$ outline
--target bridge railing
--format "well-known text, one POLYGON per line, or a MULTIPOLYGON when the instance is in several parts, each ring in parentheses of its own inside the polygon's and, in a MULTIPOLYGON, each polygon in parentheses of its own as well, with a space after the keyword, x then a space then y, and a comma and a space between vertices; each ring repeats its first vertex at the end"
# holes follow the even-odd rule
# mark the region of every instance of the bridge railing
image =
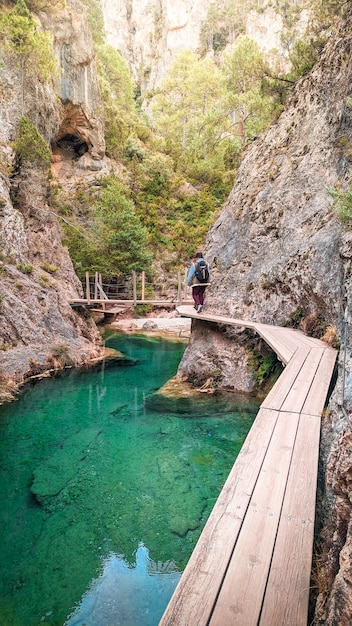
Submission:
POLYGON ((190 299, 186 286, 187 269, 183 275, 180 269, 177 274, 177 283, 174 287, 175 292, 173 297, 169 295, 172 288, 168 287, 168 296, 164 295, 165 290, 161 284, 147 283, 145 270, 140 273, 133 271, 130 275, 103 277, 101 273, 96 272, 92 277, 87 271, 83 288, 88 303, 99 300, 103 301, 112 300, 130 301, 135 304, 140 303, 171 301, 179 304, 190 299))

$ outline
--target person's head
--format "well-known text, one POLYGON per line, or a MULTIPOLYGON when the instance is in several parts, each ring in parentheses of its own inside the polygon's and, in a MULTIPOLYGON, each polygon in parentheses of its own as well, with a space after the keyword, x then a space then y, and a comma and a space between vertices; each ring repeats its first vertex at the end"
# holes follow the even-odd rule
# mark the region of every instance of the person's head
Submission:
POLYGON ((196 253, 194 258, 197 259, 203 258, 203 256, 202 252, 198 252, 196 253))

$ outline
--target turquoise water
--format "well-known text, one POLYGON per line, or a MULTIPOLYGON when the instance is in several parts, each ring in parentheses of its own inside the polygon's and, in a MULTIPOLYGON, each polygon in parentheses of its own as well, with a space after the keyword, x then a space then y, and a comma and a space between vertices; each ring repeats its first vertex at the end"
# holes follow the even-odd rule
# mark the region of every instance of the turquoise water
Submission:
POLYGON ((0 408, 0 522, 2 535, 0 545, 0 626, 118 626, 157 626, 214 503, 256 414, 257 405, 233 396, 210 397, 203 394, 191 401, 164 401, 154 394, 176 371, 185 347, 185 343, 137 335, 112 335, 106 344, 121 351, 127 358, 94 371, 74 371, 63 378, 42 381, 28 390, 15 402, 0 408))

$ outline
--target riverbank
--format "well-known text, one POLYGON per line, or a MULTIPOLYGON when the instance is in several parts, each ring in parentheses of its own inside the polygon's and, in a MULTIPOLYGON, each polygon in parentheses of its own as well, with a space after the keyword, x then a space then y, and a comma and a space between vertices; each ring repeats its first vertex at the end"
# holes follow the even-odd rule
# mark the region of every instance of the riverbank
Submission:
POLYGON ((160 317, 158 316, 143 317, 139 318, 135 317, 127 318, 119 318, 114 322, 110 324, 111 327, 124 332, 132 332, 141 331, 156 334, 161 334, 174 335, 186 338, 190 336, 191 326, 191 319, 177 316, 174 313, 169 315, 163 313, 160 317))

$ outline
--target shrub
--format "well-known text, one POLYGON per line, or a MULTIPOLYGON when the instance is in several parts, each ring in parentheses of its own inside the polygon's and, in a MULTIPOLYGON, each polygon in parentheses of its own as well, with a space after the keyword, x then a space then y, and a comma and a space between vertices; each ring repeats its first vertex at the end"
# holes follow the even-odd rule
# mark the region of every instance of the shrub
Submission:
POLYGON ((42 269, 47 272, 52 274, 56 273, 59 269, 59 268, 60 267, 51 265, 49 262, 44 261, 41 265, 42 269))
POLYGON ((34 267, 30 264, 22 262, 22 263, 17 264, 17 269, 24 274, 26 274, 28 275, 33 273, 34 269, 34 267))
POLYGON ((350 227, 352 226, 352 190, 348 188, 343 190, 339 190, 328 188, 328 193, 333 199, 334 207, 340 219, 344 222, 350 227))
POLYGON ((51 160, 51 152, 43 137, 32 123, 27 117, 21 117, 19 124, 19 128, 17 138, 13 146, 16 153, 21 162, 31 164, 33 161, 39 165, 49 167, 51 160))
POLYGON ((52 359, 59 362, 62 367, 69 366, 73 365, 73 360, 68 345, 64 342, 59 342, 51 348, 51 353, 52 359))
POLYGON ((281 367, 279 362, 274 352, 268 352, 263 354, 255 349, 251 350, 251 355, 249 363, 249 367, 256 382, 259 388, 263 389, 270 379, 274 378, 276 379, 280 373, 281 367))

